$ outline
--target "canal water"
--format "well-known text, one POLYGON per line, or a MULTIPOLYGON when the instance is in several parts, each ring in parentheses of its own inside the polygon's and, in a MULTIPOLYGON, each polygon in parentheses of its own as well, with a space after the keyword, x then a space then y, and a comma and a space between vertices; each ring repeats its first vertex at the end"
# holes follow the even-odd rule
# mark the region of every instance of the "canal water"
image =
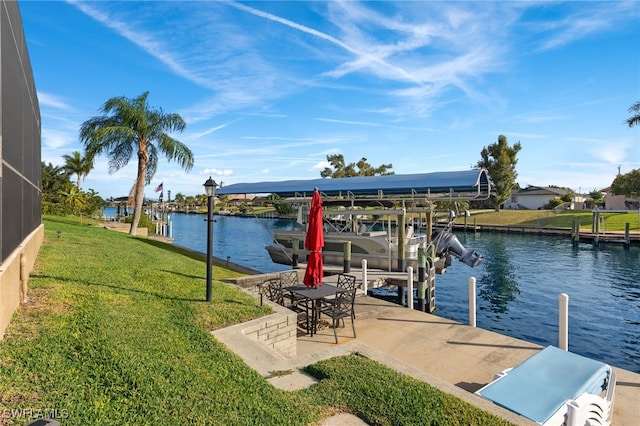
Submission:
MULTIPOLYGON (((598 249, 589 244, 572 245, 569 237, 560 237, 517 234, 458 232, 457 236, 465 247, 474 249, 484 257, 484 263, 474 269, 455 260, 445 273, 436 277, 436 297, 437 315, 464 323, 468 322, 468 281, 471 276, 476 277, 477 297, 477 326, 486 329, 542 345, 558 345, 558 296, 562 293, 569 295, 569 350, 640 374, 640 249, 637 245, 626 251, 622 246, 613 245, 598 249)), ((285 266, 273 264, 264 247, 271 243, 271 233, 274 229, 291 227, 291 220, 250 218, 230 216, 215 216, 213 255, 264 272, 274 272, 289 269, 285 266)), ((204 215, 190 214, 173 214, 171 218, 173 235, 176 244, 206 253, 206 224, 204 215)))
POLYGON ((569 350, 640 374, 640 247, 634 245, 627 251, 620 245, 612 245, 598 249, 589 244, 572 245, 569 237, 561 237, 496 233, 469 233, 459 232, 458 237, 467 248, 473 248, 484 256, 485 264, 472 269, 455 260, 445 273, 436 277, 436 303, 438 315, 462 322, 468 322, 468 280, 470 276, 476 277, 477 297, 477 326, 542 345, 558 345, 558 296, 562 293, 569 295, 569 350))

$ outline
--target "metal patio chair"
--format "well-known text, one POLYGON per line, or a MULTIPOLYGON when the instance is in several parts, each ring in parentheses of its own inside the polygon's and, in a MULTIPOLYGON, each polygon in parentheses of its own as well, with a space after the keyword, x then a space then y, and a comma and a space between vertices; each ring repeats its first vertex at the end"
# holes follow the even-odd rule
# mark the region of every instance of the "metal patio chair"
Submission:
POLYGON ((280 278, 270 278, 262 282, 257 285, 259 292, 261 296, 261 305, 262 303, 262 298, 265 297, 270 300, 280 305, 284 305, 283 297, 283 293, 282 288, 280 282, 280 278))
POLYGON ((354 275, 350 275, 341 273, 339 274, 338 275, 338 280, 336 286, 341 288, 350 289, 355 289, 356 287, 356 278, 354 275))
POLYGON ((354 337, 356 337, 355 323, 354 320, 355 319, 353 306, 355 298, 356 287, 337 294, 331 301, 331 303, 324 302, 320 307, 320 315, 324 314, 332 319, 335 340, 338 344, 337 327, 341 320, 344 328, 344 318, 350 318, 351 320, 354 337))
MULTIPOLYGON (((354 275, 350 275, 342 273, 339 273, 337 282, 335 286, 349 290, 353 289, 356 290, 357 287, 356 282, 356 278, 354 275)), ((334 296, 329 297, 321 299, 320 303, 324 305, 331 305, 333 302, 334 296)), ((352 311, 353 309, 352 315, 355 320, 355 310, 354 303, 352 303, 352 311)), ((354 301, 356 292, 355 290, 353 293, 354 301)))
MULTIPOLYGON (((281 288, 284 289, 287 287, 301 285, 299 278, 298 272, 294 270, 289 271, 280 272, 279 276, 281 288)), ((306 310, 306 299, 298 297, 290 293, 283 289, 283 298, 288 300, 288 306, 295 306, 304 305, 306 310)))

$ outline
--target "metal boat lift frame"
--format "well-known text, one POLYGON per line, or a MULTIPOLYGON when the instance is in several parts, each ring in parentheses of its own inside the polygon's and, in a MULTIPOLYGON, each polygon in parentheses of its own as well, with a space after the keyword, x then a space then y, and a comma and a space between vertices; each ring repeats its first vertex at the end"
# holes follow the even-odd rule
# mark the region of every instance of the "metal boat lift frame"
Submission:
POLYGON ((438 172, 418 174, 374 176, 363 176, 335 179, 322 178, 318 179, 246 183, 238 183, 218 188, 217 195, 246 194, 276 194, 283 198, 291 198, 295 200, 310 198, 313 191, 318 188, 324 198, 372 200, 411 200, 416 201, 423 200, 427 201, 446 200, 457 201, 480 200, 488 199, 491 192, 491 183, 486 169, 471 169, 464 171, 438 172))
MULTIPOLYGON (((319 190, 324 200, 340 200, 354 204, 363 201, 388 201, 402 202, 403 209, 391 208, 374 212, 370 210, 362 210, 362 214, 372 214, 397 215, 398 270, 406 270, 406 262, 404 250, 406 213, 430 213, 434 211, 432 203, 436 201, 454 201, 483 200, 488 199, 491 193, 491 182, 486 169, 469 169, 471 170, 400 175, 363 176, 335 179, 322 178, 318 179, 247 183, 238 183, 222 187, 217 190, 217 195, 248 194, 275 194, 291 203, 309 202, 314 189, 319 190), (416 204, 424 201, 429 204, 427 208, 417 209, 416 204), (410 208, 406 208, 406 202, 413 204, 410 208)), ((432 214, 427 214, 427 238, 429 243, 432 230, 432 214)), ((342 214, 357 214, 358 210, 345 210, 342 214)))

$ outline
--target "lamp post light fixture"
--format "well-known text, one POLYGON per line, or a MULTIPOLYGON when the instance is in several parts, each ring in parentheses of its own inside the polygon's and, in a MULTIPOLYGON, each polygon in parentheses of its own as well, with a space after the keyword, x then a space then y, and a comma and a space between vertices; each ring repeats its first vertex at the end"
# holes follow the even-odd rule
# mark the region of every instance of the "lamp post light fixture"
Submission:
POLYGON ((213 218, 214 202, 215 190, 218 184, 210 177, 204 184, 208 200, 207 217, 207 261, 206 284, 206 301, 209 302, 212 300, 212 267, 213 245, 213 218))

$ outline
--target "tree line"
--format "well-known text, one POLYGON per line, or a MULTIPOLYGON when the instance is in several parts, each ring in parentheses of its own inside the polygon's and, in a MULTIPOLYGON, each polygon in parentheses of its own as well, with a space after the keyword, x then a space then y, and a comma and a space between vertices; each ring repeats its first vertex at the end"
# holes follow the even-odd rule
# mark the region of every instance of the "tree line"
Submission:
POLYGON ((106 202, 93 190, 81 191, 81 182, 83 177, 87 175, 93 166, 77 151, 69 155, 63 155, 64 166, 56 166, 51 163, 42 162, 42 211, 46 214, 64 215, 71 214, 80 215, 81 222, 83 215, 91 216, 105 206, 106 202), (71 178, 76 175, 76 182, 72 183, 71 178))

